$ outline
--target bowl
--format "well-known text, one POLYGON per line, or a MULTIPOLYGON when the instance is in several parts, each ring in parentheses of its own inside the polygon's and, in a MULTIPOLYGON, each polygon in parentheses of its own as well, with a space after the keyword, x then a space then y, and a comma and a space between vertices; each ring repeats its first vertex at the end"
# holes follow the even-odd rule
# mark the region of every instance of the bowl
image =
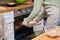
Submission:
POLYGON ((49 25, 44 28, 45 29, 45 33, 50 37, 56 37, 60 36, 60 27, 58 26, 53 25, 49 25))
POLYGON ((16 5, 16 3, 7 3, 6 5, 10 7, 15 7, 16 5))
POLYGON ((25 3, 27 1, 25 0, 16 0, 16 2, 21 3, 25 3))

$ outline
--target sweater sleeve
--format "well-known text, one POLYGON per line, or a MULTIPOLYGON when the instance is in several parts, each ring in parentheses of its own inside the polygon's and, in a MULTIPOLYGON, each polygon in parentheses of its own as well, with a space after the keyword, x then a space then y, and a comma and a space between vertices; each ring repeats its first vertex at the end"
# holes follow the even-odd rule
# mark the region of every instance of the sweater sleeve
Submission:
POLYGON ((34 4, 33 11, 31 13, 27 18, 27 22, 29 22, 33 20, 37 15, 38 17, 38 15, 40 11, 42 6, 43 0, 34 0, 34 4))
POLYGON ((45 10, 42 14, 38 15, 39 20, 40 20, 44 19, 44 17, 48 16, 46 11, 45 10))

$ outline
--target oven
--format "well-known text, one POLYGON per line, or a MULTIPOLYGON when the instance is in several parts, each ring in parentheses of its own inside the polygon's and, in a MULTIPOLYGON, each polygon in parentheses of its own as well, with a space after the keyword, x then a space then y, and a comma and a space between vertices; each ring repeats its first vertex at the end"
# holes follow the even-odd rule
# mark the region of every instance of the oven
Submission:
MULTIPOLYGON (((29 7, 31 8, 27 8, 19 10, 14 11, 14 23, 17 24, 16 26, 21 24, 24 18, 28 17, 31 12, 33 8, 34 7, 29 7)), ((16 27, 17 30, 19 27, 16 27)))
POLYGON ((20 39, 24 40, 22 39, 26 40, 24 39, 28 40, 26 39, 30 40, 28 39, 32 38, 36 36, 34 35, 33 31, 33 27, 30 28, 22 25, 21 24, 24 18, 28 17, 31 12, 33 8, 34 7, 29 7, 31 8, 20 9, 22 10, 16 10, 14 13, 14 18, 15 30, 15 39, 18 40, 22 40, 20 39), (33 34, 34 36, 30 36, 31 35, 33 34), (28 36, 28 35, 29 35, 29 36, 28 36))

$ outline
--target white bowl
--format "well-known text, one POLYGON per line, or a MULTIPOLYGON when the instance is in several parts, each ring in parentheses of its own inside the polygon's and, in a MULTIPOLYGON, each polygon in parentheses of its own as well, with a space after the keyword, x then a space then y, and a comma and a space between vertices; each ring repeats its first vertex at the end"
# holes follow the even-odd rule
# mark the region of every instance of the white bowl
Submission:
POLYGON ((45 28, 45 32, 48 36, 53 37, 55 37, 60 36, 60 27, 58 26, 46 26, 45 28))

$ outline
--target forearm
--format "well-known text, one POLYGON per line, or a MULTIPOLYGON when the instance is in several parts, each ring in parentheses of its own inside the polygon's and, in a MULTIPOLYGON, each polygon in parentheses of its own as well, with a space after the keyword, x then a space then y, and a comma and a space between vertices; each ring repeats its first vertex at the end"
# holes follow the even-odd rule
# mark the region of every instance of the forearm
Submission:
POLYGON ((33 20, 39 13, 40 12, 43 1, 44 0, 34 0, 34 6, 33 10, 29 16, 27 18, 28 23, 29 22, 33 20))

